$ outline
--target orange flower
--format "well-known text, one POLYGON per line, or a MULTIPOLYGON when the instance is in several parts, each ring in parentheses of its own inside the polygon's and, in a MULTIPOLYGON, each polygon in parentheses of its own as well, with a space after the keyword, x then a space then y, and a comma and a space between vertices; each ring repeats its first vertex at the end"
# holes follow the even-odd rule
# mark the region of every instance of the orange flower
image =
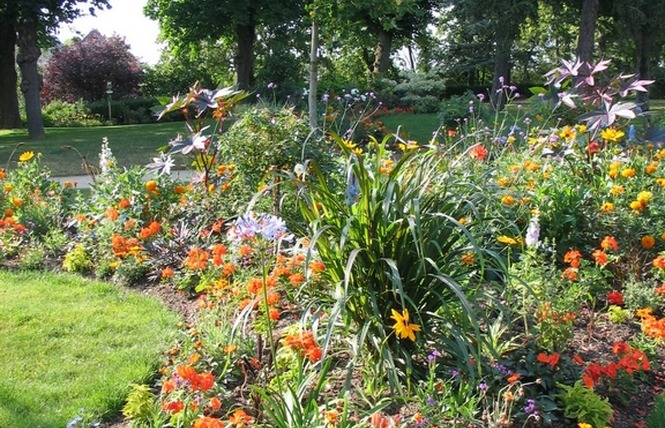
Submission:
MULTIPOLYGON (((193 428, 224 428, 224 423, 220 419, 214 418, 208 416, 204 416, 197 419, 194 423, 193 428)), ((240 426, 242 425, 237 425, 240 426)))
POLYGON ((281 313, 278 309, 274 308, 271 308, 269 311, 269 318, 274 321, 275 321, 279 320, 281 313))
POLYGON ((243 409, 236 409, 233 414, 229 418, 229 423, 237 427, 243 427, 253 422, 253 418, 248 415, 243 409))
POLYGON ((659 269, 665 269, 665 258, 661 255, 660 255, 656 257, 652 262, 653 267, 659 269))
POLYGON ((147 227, 141 229, 140 234, 140 238, 145 240, 156 234, 160 231, 161 227, 160 223, 156 221, 152 221, 147 227))
POLYGON ((558 353, 547 354, 543 353, 539 353, 537 356, 537 361, 548 365, 553 368, 556 367, 559 361, 560 357, 558 353))
POLYGON ((655 292, 655 294, 665 296, 665 283, 664 283, 659 286, 659 287, 654 290, 655 292))
POLYGON ((21 198, 17 197, 13 197, 12 199, 11 197, 11 202, 14 206, 18 208, 22 206, 23 205, 23 201, 21 198))
POLYGON ((162 410, 167 412, 174 413, 174 414, 178 413, 184 409, 184 403, 179 400, 175 400, 177 401, 172 401, 162 404, 162 410))
POLYGON ((117 220, 119 216, 118 211, 114 208, 108 208, 106 212, 106 217, 108 220, 113 221, 117 220))
POLYGON ((580 265, 580 261, 582 257, 580 252, 577 250, 569 250, 569 251, 565 253, 563 261, 568 264, 573 268, 578 268, 580 265))
POLYGON ((648 250, 654 247, 655 243, 655 238, 650 235, 646 235, 641 238, 641 245, 644 249, 648 250))
POLYGON ((592 252, 592 256, 593 256, 596 263, 597 264, 603 266, 608 263, 608 259, 607 255, 604 251, 597 249, 592 252))
POLYGON ((572 359, 572 362, 579 365, 584 365, 584 361, 580 355, 579 354, 575 354, 572 359))
POLYGON ((227 253, 227 249, 225 245, 221 244, 216 244, 212 246, 213 264, 216 266, 220 266, 224 264, 223 258, 227 253))
POLYGON ((513 373, 512 375, 507 378, 507 381, 512 384, 513 383, 517 381, 521 376, 520 373, 513 373))
POLYGON ((129 199, 125 198, 118 202, 118 209, 124 209, 129 207, 130 205, 131 207, 131 202, 129 199))
POLYGON ((295 287, 301 285, 305 280, 305 278, 303 274, 299 273, 295 273, 291 275, 288 277, 290 284, 295 287))
POLYGON ((562 279, 566 279, 572 282, 576 281, 578 278, 577 269, 573 267, 569 267, 562 272, 562 279))
POLYGON ((209 403, 211 409, 215 411, 219 410, 221 407, 221 402, 218 397, 212 397, 209 403))
POLYGON ((475 159, 481 161, 487 158, 488 154, 488 152, 486 148, 482 145, 478 144, 469 150, 469 155, 475 159))
POLYGON ((157 181, 153 180, 150 180, 145 183, 145 187, 149 192, 156 193, 158 189, 158 185, 157 181))
POLYGON ((162 387, 162 392, 167 394, 171 392, 175 389, 176 384, 174 380, 172 379, 167 379, 163 382, 162 387))
POLYGON ((210 254, 198 247, 194 247, 189 251, 188 258, 182 264, 192 270, 203 270, 207 268, 207 264, 210 254))
POLYGON ((601 248, 606 251, 618 251, 619 247, 617 242, 615 238, 611 236, 606 236, 601 242, 601 248))
POLYGON ((170 267, 164 267, 166 268, 162 269, 160 277, 162 278, 160 279, 166 279, 170 278, 174 276, 174 270, 170 267))

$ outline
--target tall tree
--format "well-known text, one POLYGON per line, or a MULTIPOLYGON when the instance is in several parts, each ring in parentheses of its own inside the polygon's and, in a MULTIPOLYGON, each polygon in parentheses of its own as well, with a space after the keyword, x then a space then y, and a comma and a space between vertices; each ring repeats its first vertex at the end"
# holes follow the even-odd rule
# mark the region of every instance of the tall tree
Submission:
MULTIPOLYGON (((59 24, 69 22, 81 15, 82 11, 79 7, 79 3, 86 3, 91 5, 89 10, 92 15, 95 9, 104 6, 108 7, 108 0, 0 0, 0 54, 0 70, 5 71, 14 66, 15 60, 19 66, 22 78, 21 89, 25 97, 28 128, 30 138, 40 138, 44 136, 43 123, 41 119, 41 105, 39 97, 41 78, 37 65, 41 52, 40 47, 49 43, 51 35, 56 31, 59 24), (16 58, 12 55, 13 46, 18 44, 19 48, 16 58)), ((0 98, 8 97, 12 98, 17 86, 17 79, 16 74, 10 72, 2 76, 5 81, 1 88, 0 98)), ((1 117, 12 116, 13 99, 6 104, 0 101, 1 117)))
MULTIPOLYGON (((659 52, 656 51, 656 47, 662 44, 665 39, 665 32, 662 28, 662 23, 665 19, 665 0, 636 0, 628 4, 621 2, 615 3, 615 10, 619 20, 626 32, 632 37, 635 47, 635 57, 636 71, 641 79, 648 80, 652 75, 652 68, 659 58, 659 52)), ((649 110, 649 92, 637 92, 637 100, 641 105, 643 110, 649 110)))
POLYGON ((593 56, 596 22, 598 18, 599 0, 583 0, 582 6, 577 49, 577 57, 582 61, 589 63, 593 63, 593 56))
POLYGON ((17 77, 15 63, 16 32, 13 26, 13 20, 6 14, 0 12, 0 77, 0 118, 0 129, 21 128, 21 123, 17 91, 17 77))
POLYGON ((428 25, 434 22, 436 13, 442 4, 442 0, 367 0, 361 1, 345 0, 340 2, 340 18, 356 32, 368 33, 374 37, 374 50, 370 67, 374 75, 382 75, 386 73, 391 65, 391 55, 397 48, 410 45, 413 40, 417 39, 426 33, 428 25))
POLYGON ((146 16, 159 21, 162 36, 171 44, 178 47, 186 47, 202 41, 216 42, 223 38, 236 45, 234 64, 238 89, 249 89, 253 83, 255 46, 257 35, 257 28, 262 25, 268 26, 274 23, 280 23, 300 19, 304 13, 304 0, 148 0, 145 10, 146 16))

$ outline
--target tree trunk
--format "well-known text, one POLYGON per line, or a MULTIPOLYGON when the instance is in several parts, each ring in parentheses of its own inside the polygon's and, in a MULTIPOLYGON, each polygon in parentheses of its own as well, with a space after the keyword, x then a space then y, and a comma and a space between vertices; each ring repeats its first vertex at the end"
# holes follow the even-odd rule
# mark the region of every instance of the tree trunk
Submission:
POLYGON ((578 58, 582 61, 592 63, 593 59, 594 37, 599 5, 599 0, 583 0, 582 11, 579 31, 579 35, 576 53, 578 58))
POLYGON ((252 19, 249 24, 236 26, 236 33, 238 45, 238 50, 235 57, 236 79, 236 84, 239 90, 248 90, 254 82, 254 45, 256 38, 256 28, 252 19))
POLYGON ((497 31, 495 39, 495 53, 493 79, 491 91, 491 99, 493 106, 497 111, 502 110, 506 102, 505 92, 502 87, 510 82, 510 66, 511 50, 513 39, 508 31, 497 31))
MULTIPOLYGON (((652 58, 654 42, 654 34, 656 33, 656 29, 646 25, 642 25, 635 33, 637 37, 635 41, 636 49, 636 54, 637 72, 640 79, 648 80, 651 74, 650 69, 652 58)), ((640 105, 641 109, 644 111, 649 111, 649 92, 638 92, 636 94, 636 100, 640 105)), ((647 91, 649 88, 647 85, 647 91)))
POLYGON ((20 117, 17 90, 16 57, 15 58, 16 33, 13 25, 7 22, 0 22, 0 129, 8 129, 19 128, 22 126, 20 117))
POLYGON ((23 93, 25 101, 28 126, 29 139, 39 139, 45 136, 43 121, 41 112, 40 89, 41 91, 42 79, 38 70, 37 61, 41 55, 41 51, 38 45, 38 38, 37 27, 35 23, 31 22, 18 26, 18 44, 19 48, 17 58, 17 62, 21 71, 21 90, 23 93))
POLYGON ((311 34, 310 67, 309 74, 309 93, 308 97, 309 109, 309 124, 311 129, 316 129, 318 124, 317 110, 318 94, 317 96, 318 86, 318 50, 319 46, 318 33, 318 21, 314 17, 312 21, 311 34))
POLYGON ((390 66, 390 57, 393 37, 391 33, 380 28, 378 36, 378 42, 375 51, 373 67, 373 73, 376 75, 382 75, 386 73, 390 66))

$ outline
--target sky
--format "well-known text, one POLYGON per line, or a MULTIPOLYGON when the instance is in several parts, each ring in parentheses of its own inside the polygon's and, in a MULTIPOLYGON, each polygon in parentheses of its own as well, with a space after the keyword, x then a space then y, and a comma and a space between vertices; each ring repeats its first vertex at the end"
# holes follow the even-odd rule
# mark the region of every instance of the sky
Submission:
POLYGON ((126 42, 130 45, 130 50, 140 61, 153 65, 157 63, 160 55, 160 47, 156 40, 159 33, 158 23, 149 19, 143 15, 143 9, 148 0, 108 0, 112 8, 108 10, 98 10, 95 17, 89 15, 86 8, 85 14, 69 24, 64 24, 59 27, 58 39, 64 41, 77 35, 84 36, 94 29, 98 30, 103 35, 108 37, 114 34, 124 37, 126 42))

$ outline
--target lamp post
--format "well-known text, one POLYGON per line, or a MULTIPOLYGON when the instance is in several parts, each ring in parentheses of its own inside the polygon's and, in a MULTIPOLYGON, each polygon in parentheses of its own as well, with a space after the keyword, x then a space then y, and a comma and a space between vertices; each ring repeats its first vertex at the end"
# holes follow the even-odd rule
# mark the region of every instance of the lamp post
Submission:
POLYGON ((113 92, 112 86, 112 82, 111 81, 107 81, 106 88, 107 99, 108 105, 108 116, 109 122, 110 122, 112 118, 111 107, 111 99, 113 92))

